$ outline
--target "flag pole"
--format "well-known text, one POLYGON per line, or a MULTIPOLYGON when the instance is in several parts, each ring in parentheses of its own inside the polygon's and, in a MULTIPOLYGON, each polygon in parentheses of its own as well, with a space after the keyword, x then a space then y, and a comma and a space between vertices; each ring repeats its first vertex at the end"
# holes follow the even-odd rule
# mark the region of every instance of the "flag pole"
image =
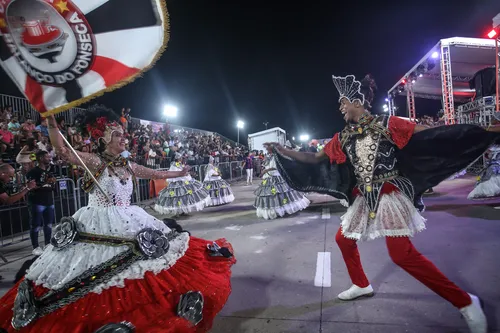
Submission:
POLYGON ((97 180, 94 175, 86 165, 76 151, 71 145, 66 138, 58 129, 58 133, 62 138, 67 147, 68 147, 75 156, 81 165, 83 167, 90 177, 93 180, 97 187, 108 201, 110 203, 112 202, 97 180))

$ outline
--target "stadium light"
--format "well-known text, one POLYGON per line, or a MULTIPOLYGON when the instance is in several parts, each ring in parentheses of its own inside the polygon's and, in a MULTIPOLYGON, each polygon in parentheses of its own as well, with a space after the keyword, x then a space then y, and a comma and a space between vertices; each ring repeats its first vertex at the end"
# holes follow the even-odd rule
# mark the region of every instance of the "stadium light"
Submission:
POLYGON ((498 34, 496 30, 494 29, 492 29, 488 34, 487 36, 491 39, 495 38, 498 34))
POLYGON ((299 141, 305 142, 309 140, 310 139, 309 135, 305 134, 301 135, 300 135, 299 139, 301 140, 299 141))
POLYGON ((293 135, 292 140, 295 141, 295 137, 293 135))
POLYGON ((240 140, 240 129, 243 129, 244 127, 244 122, 240 120, 238 120, 237 123, 237 142, 239 146, 240 140))
POLYGON ((439 53, 436 51, 432 53, 431 57, 435 59, 439 57, 439 53))
POLYGON ((384 112, 388 112, 389 110, 389 108, 387 104, 384 104, 383 106, 383 110, 384 112))
POLYGON ((163 112, 165 117, 169 118, 173 118, 177 117, 178 109, 177 107, 170 105, 165 105, 164 108, 163 112))

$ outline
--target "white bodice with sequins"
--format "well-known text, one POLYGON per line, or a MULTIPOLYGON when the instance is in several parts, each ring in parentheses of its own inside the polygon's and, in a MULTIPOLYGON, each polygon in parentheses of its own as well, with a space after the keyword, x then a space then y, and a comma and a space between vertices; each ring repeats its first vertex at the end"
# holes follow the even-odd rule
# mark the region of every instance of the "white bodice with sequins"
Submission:
POLYGON ((262 178, 264 179, 269 178, 275 176, 280 176, 280 173, 278 172, 276 163, 275 158, 274 156, 271 156, 267 162, 265 164, 264 168, 267 169, 276 169, 266 173, 262 178))
MULTIPOLYGON (((168 179, 168 182, 185 181, 191 181, 194 179, 191 177, 192 176, 188 174, 188 175, 180 177, 172 178, 168 179)), ((179 171, 182 171, 184 166, 182 165, 177 166, 176 163, 172 163, 169 169, 169 171, 173 171, 175 172, 179 171)))
POLYGON ((220 175, 220 170, 213 165, 211 164, 210 163, 207 167, 205 176, 204 181, 204 182, 220 180, 222 179, 220 175), (218 176, 213 176, 216 175, 218 176))
MULTIPOLYGON (((73 216, 80 232, 133 239, 142 229, 151 228, 167 233, 171 231, 163 222, 154 217, 138 206, 130 205, 131 197, 133 190, 133 183, 131 177, 122 184, 121 180, 115 175, 110 176, 106 168, 99 180, 101 186, 112 202, 107 201, 99 189, 94 188, 89 195, 88 206, 79 209, 73 216)), ((57 290, 87 270, 101 264, 128 249, 126 246, 110 246, 102 244, 81 243, 77 242, 62 250, 55 250, 52 245, 48 245, 41 256, 33 263, 27 274, 27 278, 44 287, 57 290)), ((147 271, 158 273, 163 270, 170 268, 177 260, 183 256, 188 247, 189 234, 183 233, 170 242, 170 250, 161 258, 150 260, 143 260, 136 262, 121 273, 117 274, 113 279, 96 287, 93 292, 99 293, 103 290, 115 286, 124 287, 125 279, 141 279, 147 271)))
POLYGON ((100 185, 109 199, 108 200, 96 185, 89 195, 88 207, 99 207, 122 206, 130 206, 132 193, 133 193, 133 183, 130 178, 125 180, 125 182, 116 176, 110 176, 109 170, 106 168, 103 172, 99 180, 100 185))

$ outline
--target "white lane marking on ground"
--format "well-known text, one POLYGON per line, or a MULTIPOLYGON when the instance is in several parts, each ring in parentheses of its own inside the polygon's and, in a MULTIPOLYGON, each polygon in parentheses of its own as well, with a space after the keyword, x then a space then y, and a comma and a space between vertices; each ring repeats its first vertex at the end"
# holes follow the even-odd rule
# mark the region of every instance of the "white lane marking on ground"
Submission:
POLYGON ((309 216, 308 219, 318 219, 321 217, 317 215, 312 215, 314 216, 309 216))
POLYGON ((263 252, 262 250, 258 250, 254 251, 254 253, 259 254, 263 252))
POLYGON ((330 209, 328 208, 323 208, 322 213, 322 219, 330 219, 331 215, 330 214, 330 209))
POLYGON ((314 281, 314 285, 317 287, 331 287, 331 252, 318 252, 317 258, 316 273, 314 281))
POLYGON ((234 225, 230 225, 232 226, 225 227, 225 229, 234 231, 238 231, 241 230, 242 226, 234 225))
POLYGON ((294 223, 297 225, 302 225, 306 223, 307 222, 302 221, 298 221, 294 223))
POLYGON ((263 240, 267 238, 266 236, 260 235, 256 235, 254 236, 250 236, 251 239, 259 240, 263 240))

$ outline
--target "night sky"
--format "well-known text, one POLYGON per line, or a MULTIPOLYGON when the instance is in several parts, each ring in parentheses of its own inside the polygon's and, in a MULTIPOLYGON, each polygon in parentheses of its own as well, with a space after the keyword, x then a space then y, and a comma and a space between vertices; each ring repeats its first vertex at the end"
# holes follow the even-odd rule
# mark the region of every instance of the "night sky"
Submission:
MULTIPOLYGON (((380 111, 387 91, 427 52, 442 38, 458 37, 483 37, 491 28, 491 20, 500 10, 500 1, 496 0, 344 1, 310 1, 172 0, 167 2, 171 23, 171 37, 167 50, 155 67, 142 78, 124 88, 95 100, 118 111, 124 106, 132 108, 132 115, 151 120, 161 120, 163 105, 169 103, 179 107, 180 117, 174 122, 180 125, 215 131, 236 140, 236 120, 245 120, 246 127, 242 135, 265 129, 263 122, 268 121, 270 127, 283 127, 291 136, 306 133, 316 137, 329 137, 344 126, 338 110, 337 96, 330 75, 356 74, 360 79, 368 72, 374 76, 379 87, 375 110, 380 111)), ((416 100, 417 116, 424 114, 436 114, 441 107, 440 102, 416 100)), ((1 79, 1 92, 21 96, 3 73, 1 79)), ((406 116, 405 99, 399 101, 400 115, 406 116)))

